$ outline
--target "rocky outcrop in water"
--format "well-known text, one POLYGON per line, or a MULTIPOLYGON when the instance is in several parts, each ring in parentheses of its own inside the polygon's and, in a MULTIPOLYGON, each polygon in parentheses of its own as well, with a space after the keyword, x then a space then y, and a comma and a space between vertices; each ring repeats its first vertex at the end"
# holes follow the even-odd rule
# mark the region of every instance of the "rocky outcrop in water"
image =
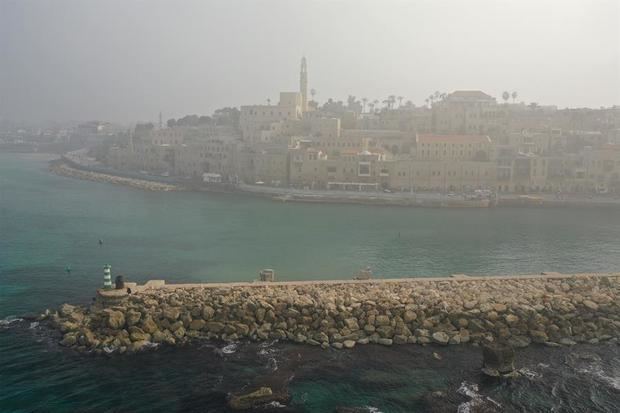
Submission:
POLYGON ((261 387, 249 393, 231 395, 227 404, 233 410, 246 410, 259 408, 268 405, 282 406, 290 400, 289 394, 273 392, 270 387, 261 387))
POLYGON ((132 353, 161 345, 181 345, 193 340, 284 340, 326 348, 347 349, 370 343, 388 346, 410 344, 437 344, 446 346, 467 343, 480 344, 500 341, 514 347, 524 347, 536 342, 550 346, 569 345, 580 342, 618 341, 620 334, 620 277, 587 277, 471 280, 447 279, 439 281, 407 280, 393 282, 288 284, 280 285, 251 284, 246 286, 175 288, 171 286, 137 291, 123 301, 107 307, 97 304, 84 308, 65 304, 56 311, 42 317, 62 333, 60 344, 80 350, 101 353, 132 353))
POLYGON ((492 377, 504 377, 514 375, 515 371, 515 351, 511 346, 501 343, 492 342, 484 344, 483 349, 483 373, 492 377))

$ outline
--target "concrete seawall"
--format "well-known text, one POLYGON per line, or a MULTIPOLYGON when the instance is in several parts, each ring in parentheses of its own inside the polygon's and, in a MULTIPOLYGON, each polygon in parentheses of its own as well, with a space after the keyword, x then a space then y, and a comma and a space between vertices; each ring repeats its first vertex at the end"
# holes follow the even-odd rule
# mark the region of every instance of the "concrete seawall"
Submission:
POLYGON ((518 348, 537 342, 549 346, 572 345, 579 342, 619 341, 620 335, 620 274, 582 274, 566 275, 554 273, 547 275, 500 277, 474 277, 426 278, 360 281, 349 280, 260 283, 166 284, 162 281, 153 281, 142 286, 130 285, 131 295, 124 290, 100 291, 97 303, 87 308, 65 304, 56 312, 48 312, 40 317, 62 332, 61 344, 78 350, 99 353, 130 353, 166 345, 180 345, 197 340, 284 340, 327 348, 346 349, 371 343, 385 345, 436 343, 440 345, 477 344, 499 340, 518 348))

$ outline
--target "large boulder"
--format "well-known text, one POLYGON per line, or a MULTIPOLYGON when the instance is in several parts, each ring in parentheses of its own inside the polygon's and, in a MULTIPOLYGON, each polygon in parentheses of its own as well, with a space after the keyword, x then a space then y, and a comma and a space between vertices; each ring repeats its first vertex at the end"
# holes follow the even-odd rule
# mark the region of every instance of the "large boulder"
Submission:
POLYGON ((60 306, 58 310, 59 314, 63 317, 68 317, 75 311, 76 307, 72 305, 65 303, 60 306))
POLYGON ((497 377, 504 375, 513 373, 515 369, 514 363, 515 355, 514 349, 510 345, 497 343, 490 343, 483 346, 483 367, 482 371, 487 375, 497 377))
POLYGON ((417 314, 413 311, 409 310, 404 313, 403 318, 406 323, 409 323, 416 320, 417 318, 417 314))
POLYGON ((202 316, 204 320, 210 320, 215 314, 215 309, 210 306, 205 306, 202 311, 202 316))
POLYGON ((531 344, 531 340, 529 337, 521 335, 516 335, 518 336, 513 336, 508 339, 508 342, 512 347, 517 348, 523 348, 528 346, 531 344))
POLYGON ((344 320, 344 323, 347 328, 352 331, 356 331, 359 330, 358 320, 356 318, 352 317, 344 320))
POLYGON ((142 351, 147 348, 150 344, 150 342, 145 340, 140 340, 142 341, 138 341, 132 342, 129 348, 129 351, 134 353, 137 352, 142 351))
POLYGON ((183 338, 185 336, 186 332, 185 328, 182 325, 173 332, 174 337, 179 340, 183 338))
POLYGON ((209 332, 216 333, 221 333, 225 328, 225 324, 220 322, 212 321, 210 321, 206 323, 206 328, 209 332))
POLYGON ((66 333, 60 343, 62 346, 69 347, 74 346, 77 342, 77 338, 76 333, 66 333))
POLYGON ((158 327, 151 317, 148 317, 142 321, 142 330, 147 333, 152 334, 157 331, 158 331, 158 327))
POLYGON ((538 330, 531 330, 530 329, 529 334, 532 340, 536 343, 544 343, 548 341, 549 341, 548 335, 544 331, 538 330))
POLYGON ((450 339, 449 335, 447 333, 443 332, 436 332, 432 334, 432 338, 434 342, 439 344, 446 345, 449 343, 450 339))
POLYGON ((59 328, 62 333, 70 332, 73 331, 77 331, 80 327, 80 325, 74 322, 70 321, 60 321, 59 324, 59 328))
POLYGON ((108 309, 103 311, 106 311, 107 318, 106 322, 108 327, 112 329, 119 330, 123 328, 125 324, 125 316, 123 312, 116 310, 112 310, 108 309))
POLYGON ((391 324, 390 319, 387 315, 377 315, 375 319, 375 325, 378 326, 388 326, 391 324))
POLYGON ((258 389, 249 393, 238 395, 231 395, 227 405, 233 410, 247 410, 259 408, 270 403, 276 402, 285 403, 289 401, 287 395, 283 394, 274 393, 270 387, 261 387, 258 389))
POLYGON ((349 349, 354 347, 356 343, 355 341, 351 340, 346 340, 342 343, 344 347, 349 349))
POLYGON ((189 329, 192 330, 201 330, 205 327, 206 323, 204 320, 200 319, 194 319, 196 320, 192 320, 189 324, 189 329))
POLYGON ((136 325, 140 321, 142 314, 138 311, 131 309, 127 311, 126 316, 126 321, 128 326, 132 326, 136 325))
POLYGON ((131 326, 133 327, 130 327, 130 338, 132 342, 139 341, 150 341, 151 337, 151 335, 147 333, 146 333, 141 329, 135 326, 131 326))
POLYGON ((173 322, 177 320, 181 314, 181 310, 177 307, 165 307, 163 310, 163 317, 172 322, 173 322))

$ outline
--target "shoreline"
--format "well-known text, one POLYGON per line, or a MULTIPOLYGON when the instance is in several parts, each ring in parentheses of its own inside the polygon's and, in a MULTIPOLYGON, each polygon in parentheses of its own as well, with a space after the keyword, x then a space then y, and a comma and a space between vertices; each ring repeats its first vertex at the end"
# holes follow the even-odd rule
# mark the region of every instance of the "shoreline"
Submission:
POLYGON ((179 185, 174 185, 166 183, 138 179, 125 177, 80 169, 71 166, 63 160, 55 160, 50 162, 49 171, 60 176, 102 183, 107 183, 131 187, 131 188, 157 192, 182 191, 186 189, 179 185))
POLYGON ((315 193, 285 188, 276 188, 242 184, 234 187, 228 186, 198 186, 191 183, 183 184, 175 182, 164 182, 151 175, 148 179, 118 175, 111 172, 100 172, 91 170, 88 166, 76 165, 64 157, 57 160, 51 160, 49 171, 60 176, 126 186, 149 191, 184 191, 241 194, 272 200, 274 202, 284 202, 320 204, 350 204, 372 206, 398 206, 403 207, 475 209, 482 208, 581 208, 620 209, 620 200, 614 199, 591 199, 585 198, 557 200, 530 195, 523 196, 514 194, 507 196, 500 196, 495 204, 488 200, 476 200, 452 199, 434 194, 422 193, 412 197, 397 193, 393 194, 373 193, 315 193))
POLYGON ((277 340, 338 350, 352 349, 356 346, 370 344, 391 345, 480 345, 493 342, 502 342, 519 349, 537 343, 551 347, 570 346, 580 343, 620 342, 620 274, 551 274, 502 277, 449 277, 362 281, 352 280, 236 283, 168 284, 158 279, 139 286, 131 282, 125 285, 132 290, 98 290, 96 302, 87 308, 64 304, 56 311, 47 310, 38 318, 62 333, 61 345, 84 353, 107 354, 135 353, 163 346, 181 346, 194 341, 220 341, 232 343, 243 340, 258 341, 277 340))

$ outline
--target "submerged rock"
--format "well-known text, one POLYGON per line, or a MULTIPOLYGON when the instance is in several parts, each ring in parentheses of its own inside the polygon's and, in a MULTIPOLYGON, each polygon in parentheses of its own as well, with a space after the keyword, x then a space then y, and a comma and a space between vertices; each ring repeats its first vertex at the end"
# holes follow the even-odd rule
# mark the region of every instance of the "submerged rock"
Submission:
POLYGON ((514 349, 509 344, 492 343, 483 345, 483 368, 482 370, 487 376, 498 377, 514 373, 515 369, 514 363, 515 355, 514 349))
POLYGON ((247 410, 261 407, 273 402, 284 403, 288 402, 288 395, 284 394, 274 393, 270 387, 262 387, 252 392, 239 395, 231 395, 227 405, 234 410, 247 410))

